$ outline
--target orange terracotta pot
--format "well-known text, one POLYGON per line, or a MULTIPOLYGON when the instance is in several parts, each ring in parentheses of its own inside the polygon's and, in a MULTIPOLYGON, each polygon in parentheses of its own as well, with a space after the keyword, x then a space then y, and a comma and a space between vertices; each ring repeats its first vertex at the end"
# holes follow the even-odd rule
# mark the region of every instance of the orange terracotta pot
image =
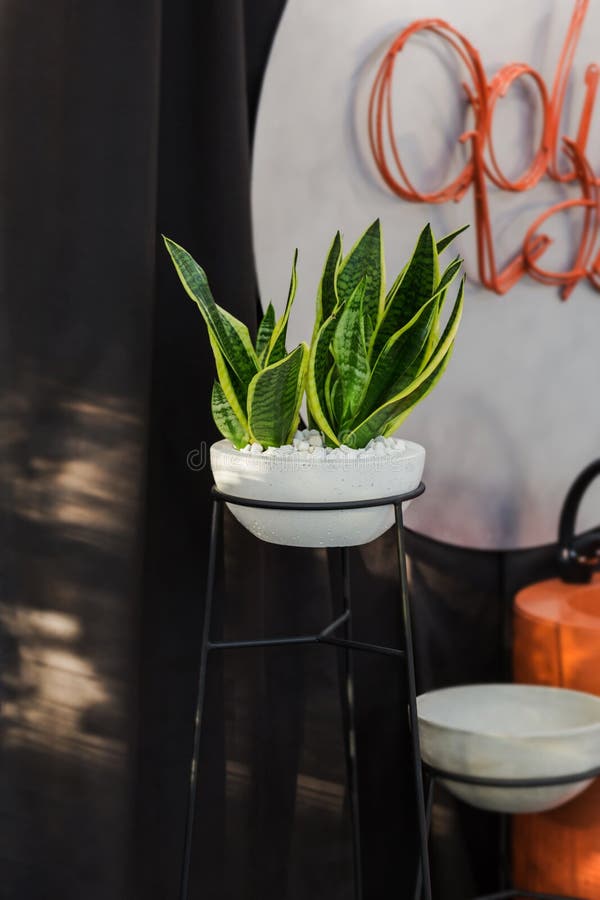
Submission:
MULTIPOLYGON (((535 584, 521 591, 515 599, 514 634, 514 677, 516 682, 560 686, 600 695, 600 575, 596 575, 588 585, 569 584, 557 579, 535 584)), ((600 778, 585 793, 564 806, 544 814, 518 816, 513 819, 513 873, 515 883, 526 889, 584 897, 588 900, 600 900, 600 778)))

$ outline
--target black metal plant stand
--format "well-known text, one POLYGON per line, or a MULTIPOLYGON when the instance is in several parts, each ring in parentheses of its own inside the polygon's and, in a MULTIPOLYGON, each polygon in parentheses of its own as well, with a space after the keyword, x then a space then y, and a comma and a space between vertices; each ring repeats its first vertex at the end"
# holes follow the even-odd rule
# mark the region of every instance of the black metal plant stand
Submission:
POLYGON ((355 900, 363 899, 355 729, 353 651, 362 651, 397 657, 403 660, 407 677, 408 707, 416 800, 420 860, 418 892, 422 900, 432 900, 428 850, 428 826, 422 763, 419 742, 414 661, 404 539, 402 503, 420 496, 426 487, 421 483, 416 489, 406 494, 370 500, 336 503, 286 503, 252 500, 223 493, 212 487, 213 501, 205 611, 201 645, 192 757, 190 771, 185 839, 179 900, 188 900, 200 744, 204 720, 204 705, 208 655, 214 651, 316 644, 330 645, 341 649, 344 654, 344 683, 342 693, 344 730, 351 821, 355 900), (303 511, 325 511, 394 506, 398 565, 400 581, 404 647, 400 648, 387 647, 356 640, 351 631, 352 618, 348 548, 340 548, 343 586, 343 613, 316 634, 293 635, 285 637, 215 642, 211 640, 211 619, 213 606, 217 548, 222 522, 222 506, 224 502, 252 508, 303 511))
MULTIPOLYGON (((569 490, 560 515, 558 542, 559 546, 558 561, 562 580, 574 584, 586 584, 590 582, 593 572, 598 566, 600 558, 600 530, 591 531, 579 536, 575 536, 575 526, 579 507, 585 492, 593 480, 600 475, 600 458, 587 466, 579 475, 569 490)), ((600 775, 600 766, 578 774, 565 776, 523 779, 497 779, 463 775, 445 772, 425 764, 424 769, 427 785, 426 816, 428 827, 430 827, 434 793, 436 785, 440 780, 489 787, 512 788, 530 788, 554 786, 573 783, 594 778, 600 775)), ((532 898, 536 900, 585 900, 582 898, 522 890, 509 886, 510 882, 507 850, 508 844, 509 816, 501 813, 502 853, 501 884, 498 891, 473 900, 504 900, 510 898, 532 898)), ((415 893, 415 900, 428 896, 424 890, 422 877, 419 870, 415 893)))
MULTIPOLYGON (((452 773, 424 764, 423 766, 427 785, 426 796, 426 818, 429 829, 431 822, 431 815, 436 784, 440 781, 448 781, 478 786, 520 789, 555 786, 574 783, 594 778, 600 775, 600 766, 577 774, 542 778, 516 779, 498 779, 452 773)), ((509 898, 532 898, 532 900, 586 900, 583 898, 553 894, 546 892, 529 891, 504 885, 496 892, 477 897, 472 900, 509 900, 509 898)), ((422 879, 419 871, 414 900, 422 898, 422 879)), ((502 817, 502 828, 505 838, 508 831, 509 815, 499 812, 502 817)), ((509 881, 506 871, 502 875, 505 884, 509 881)))

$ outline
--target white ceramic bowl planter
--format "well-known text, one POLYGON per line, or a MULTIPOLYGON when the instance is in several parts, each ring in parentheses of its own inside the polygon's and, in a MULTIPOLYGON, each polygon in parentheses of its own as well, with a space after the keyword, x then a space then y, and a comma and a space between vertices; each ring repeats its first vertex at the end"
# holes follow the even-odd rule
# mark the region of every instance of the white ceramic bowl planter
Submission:
MULTIPOLYGON (((422 756, 427 764, 449 773, 495 779, 526 779, 576 775, 600 766, 600 698, 586 693, 551 687, 509 684, 463 686, 433 691, 421 696, 417 699, 422 756)), ((444 781, 444 785, 455 795, 474 806, 504 813, 529 813, 545 811, 561 805, 579 794, 592 782, 588 779, 569 784, 531 788, 491 787, 444 781)))
MULTIPOLYGON (((286 502, 342 502, 372 499, 408 493, 419 486, 424 468, 425 449, 416 443, 379 439, 363 450, 338 449, 330 450, 309 444, 301 435, 291 447, 238 451, 225 439, 211 446, 211 464, 216 486, 222 492, 250 499, 286 502)), ((373 541, 394 523, 394 509, 392 505, 352 510, 320 511, 287 511, 244 507, 228 503, 232 513, 248 530, 261 539, 273 543, 305 547, 337 547, 357 545, 373 541)), ((306 437, 316 434, 304 432, 306 437)))

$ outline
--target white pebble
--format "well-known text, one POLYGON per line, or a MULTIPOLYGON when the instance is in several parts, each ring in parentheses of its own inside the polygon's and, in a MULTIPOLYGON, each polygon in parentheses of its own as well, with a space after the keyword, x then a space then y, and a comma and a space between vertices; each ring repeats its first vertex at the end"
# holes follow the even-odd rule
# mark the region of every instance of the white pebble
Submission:
POLYGON ((406 445, 404 441, 398 439, 379 436, 369 441, 366 447, 355 450, 344 444, 339 447, 331 448, 324 445, 321 433, 315 429, 305 429, 297 431, 291 444, 284 445, 280 447, 270 447, 266 450, 257 441, 242 448, 240 452, 256 455, 264 453, 271 457, 292 457, 301 454, 299 458, 303 460, 323 460, 358 459, 366 457, 374 457, 393 456, 406 452, 406 445))

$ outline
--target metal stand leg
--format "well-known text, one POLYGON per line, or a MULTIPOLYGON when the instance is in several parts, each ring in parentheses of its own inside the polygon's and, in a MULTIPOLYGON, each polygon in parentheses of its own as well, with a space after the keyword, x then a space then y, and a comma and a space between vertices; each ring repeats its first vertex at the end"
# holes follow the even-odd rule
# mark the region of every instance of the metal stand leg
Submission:
POLYGON ((202 732, 208 657, 212 650, 228 651, 248 648, 296 646, 322 644, 337 647, 340 652, 340 677, 353 848, 354 880, 354 900, 362 900, 363 890, 356 740, 353 650, 404 658, 407 670, 411 735, 419 828, 422 892, 419 888, 419 900, 432 900, 427 843, 427 812, 425 808, 422 764, 419 743, 414 664, 404 545, 401 502, 423 494, 424 485, 420 484, 415 490, 402 495, 367 501, 350 501, 343 503, 285 503, 251 500, 220 492, 213 486, 212 493, 214 500, 212 515, 206 599, 199 668, 192 757, 190 771, 184 849, 181 873, 179 900, 189 900, 189 884, 198 774, 198 764, 202 732), (223 502, 234 502, 241 506, 301 510, 344 509, 395 505, 398 558, 401 585, 403 621, 405 645, 402 649, 353 640, 350 625, 351 615, 349 550, 341 550, 343 612, 317 633, 213 642, 210 638, 217 551, 223 502), (338 630, 344 628, 344 637, 337 636, 338 630))
POLYGON ((405 644, 409 707, 409 720, 412 750, 418 825, 419 844, 421 861, 422 897, 426 900, 432 900, 432 895, 428 848, 428 832, 423 775, 420 747, 416 701, 416 689, 411 617, 405 554, 402 509, 401 503, 396 503, 395 507, 398 565, 400 574, 403 623, 405 644))
POLYGON ((210 630, 216 567, 216 557, 222 513, 221 503, 214 501, 212 511, 207 584, 198 680, 198 687, 194 726, 193 747, 190 768, 184 847, 180 886, 180 900, 188 900, 191 857, 198 774, 198 760, 202 730, 208 656, 210 648, 210 630))
POLYGON ((507 890, 511 887, 510 864, 510 855, 509 851, 510 841, 510 820, 507 814, 501 813, 499 819, 499 877, 498 882, 501 890, 507 890))
MULTIPOLYGON (((430 833, 432 812, 435 787, 435 777, 430 776, 426 778, 426 814, 427 832, 430 833)), ((423 888, 423 872, 420 858, 419 859, 414 897, 414 900, 420 900, 423 888)))
MULTIPOLYGON (((353 660, 353 654, 349 646, 339 650, 341 660, 340 671, 342 706, 344 725, 347 780, 350 803, 350 815, 352 834, 354 893, 355 900, 362 900, 363 895, 362 878, 362 864, 358 782, 358 769, 355 712, 355 694, 353 660)), ((343 627, 344 638, 348 641, 352 640, 350 579, 350 556, 348 548, 341 548, 341 558, 343 613, 348 613, 348 617, 343 627)))

